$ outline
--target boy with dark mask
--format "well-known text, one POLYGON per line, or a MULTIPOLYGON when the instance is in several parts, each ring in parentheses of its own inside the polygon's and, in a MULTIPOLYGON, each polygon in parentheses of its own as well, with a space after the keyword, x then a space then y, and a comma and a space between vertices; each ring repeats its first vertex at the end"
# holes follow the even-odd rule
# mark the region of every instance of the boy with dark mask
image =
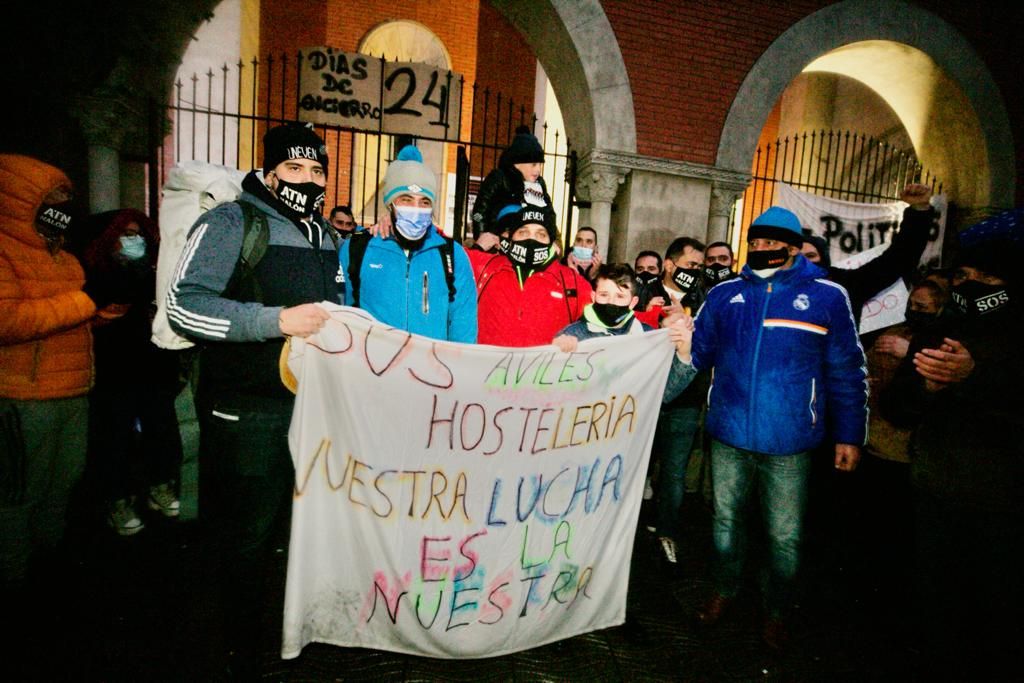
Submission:
POLYGON ((508 230, 509 240, 503 240, 503 251, 497 254, 474 250, 469 253, 477 283, 479 331, 478 343, 506 346, 527 346, 548 344, 558 331, 579 318, 592 292, 591 284, 575 270, 557 262, 555 215, 549 207, 519 206, 511 209, 504 215, 498 228, 499 233, 508 230))
MULTIPOLYGON (((565 354, 575 351, 580 340, 603 337, 641 334, 652 329, 638 320, 633 313, 638 301, 635 276, 628 264, 602 264, 596 273, 596 288, 591 295, 592 303, 585 307, 582 318, 563 329, 552 342, 565 354)), ((663 400, 668 401, 674 398, 689 384, 696 372, 690 363, 690 343, 693 327, 692 318, 684 314, 678 314, 669 325, 671 342, 676 345, 676 354, 673 358, 669 379, 664 392, 663 400)))
POLYGON ((920 630, 925 651, 922 660, 934 664, 936 676, 958 678, 997 678, 1014 666, 1016 647, 1023 635, 1019 616, 1024 604, 1020 581, 1019 543, 1024 536, 1024 516, 1020 502, 1024 478, 1024 402, 1021 398, 1024 372, 1020 343, 1024 329, 1016 296, 1021 249, 995 240, 960 252, 954 263, 950 306, 958 315, 944 317, 930 334, 915 335, 906 357, 880 401, 883 412, 894 424, 915 428, 911 437, 911 477, 915 507, 917 555, 913 585, 918 589, 920 630))
POLYGON ((357 234, 343 244, 339 256, 345 276, 345 304, 360 307, 385 324, 436 339, 474 344, 477 337, 477 310, 472 269, 464 247, 448 240, 433 223, 433 207, 437 192, 437 177, 424 163, 419 150, 413 146, 405 146, 388 168, 382 188, 383 203, 389 215, 392 228, 390 236, 357 234), (358 274, 353 272, 354 260, 360 260, 358 274), (449 288, 449 264, 453 280, 449 288))

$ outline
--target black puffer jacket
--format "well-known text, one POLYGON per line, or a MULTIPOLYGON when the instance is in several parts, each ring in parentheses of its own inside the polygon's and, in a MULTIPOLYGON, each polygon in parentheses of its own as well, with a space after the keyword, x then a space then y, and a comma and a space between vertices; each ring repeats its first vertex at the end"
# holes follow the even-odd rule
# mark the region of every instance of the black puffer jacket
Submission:
MULTIPOLYGON (((505 163, 504 158, 499 161, 499 166, 493 170, 485 177, 473 206, 472 219, 474 236, 478 236, 482 232, 501 233, 497 223, 497 214, 508 205, 523 205, 525 182, 522 174, 513 165, 505 163)), ((539 177, 538 182, 542 188, 544 200, 548 207, 552 205, 543 177, 539 177)))

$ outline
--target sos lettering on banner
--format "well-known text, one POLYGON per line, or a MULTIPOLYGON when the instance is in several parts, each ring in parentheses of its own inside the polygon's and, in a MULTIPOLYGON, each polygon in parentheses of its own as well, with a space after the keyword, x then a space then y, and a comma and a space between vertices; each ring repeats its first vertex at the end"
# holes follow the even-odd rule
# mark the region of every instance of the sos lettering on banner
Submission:
POLYGON ((458 137, 461 109, 461 75, 426 64, 407 62, 385 62, 378 58, 363 54, 343 52, 330 47, 320 46, 300 50, 298 116, 301 121, 393 134, 403 134, 435 138, 458 137))
POLYGON ((296 472, 282 657, 295 658, 308 642, 381 649, 435 657, 475 658, 501 655, 623 623, 631 552, 649 454, 673 350, 664 330, 638 336, 581 342, 576 353, 562 353, 553 347, 509 348, 455 344, 427 339, 383 326, 360 310, 324 304, 333 315, 321 332, 305 341, 295 339, 288 365, 300 382, 289 439, 296 472))

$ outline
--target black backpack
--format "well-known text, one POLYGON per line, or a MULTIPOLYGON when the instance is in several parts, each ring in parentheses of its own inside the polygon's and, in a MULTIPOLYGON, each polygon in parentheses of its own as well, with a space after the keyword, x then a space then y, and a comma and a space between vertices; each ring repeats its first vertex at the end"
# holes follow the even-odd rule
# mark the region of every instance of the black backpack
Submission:
MULTIPOLYGON (((243 243, 238 261, 223 295, 228 298, 257 302, 262 302, 262 292, 255 274, 256 267, 267 251, 270 234, 267 216, 254 205, 246 201, 236 200, 243 213, 243 243)), ((339 238, 333 229, 323 228, 337 250, 339 238)))

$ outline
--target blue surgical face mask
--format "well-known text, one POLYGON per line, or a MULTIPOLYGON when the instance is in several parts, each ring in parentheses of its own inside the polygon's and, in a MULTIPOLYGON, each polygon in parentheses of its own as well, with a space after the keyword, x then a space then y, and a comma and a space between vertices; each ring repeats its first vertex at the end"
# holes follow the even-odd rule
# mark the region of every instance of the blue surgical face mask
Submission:
POLYGON ((574 246, 573 249, 573 255, 578 261, 585 262, 591 262, 593 259, 593 249, 588 247, 574 246))
POLYGON ((420 240, 426 233, 432 224, 432 209, 427 207, 394 206, 395 228, 405 239, 412 241, 420 240))
POLYGON ((137 234, 135 235, 124 235, 119 238, 120 245, 119 248, 120 255, 126 260, 139 260, 145 256, 147 249, 145 240, 143 236, 137 234))

